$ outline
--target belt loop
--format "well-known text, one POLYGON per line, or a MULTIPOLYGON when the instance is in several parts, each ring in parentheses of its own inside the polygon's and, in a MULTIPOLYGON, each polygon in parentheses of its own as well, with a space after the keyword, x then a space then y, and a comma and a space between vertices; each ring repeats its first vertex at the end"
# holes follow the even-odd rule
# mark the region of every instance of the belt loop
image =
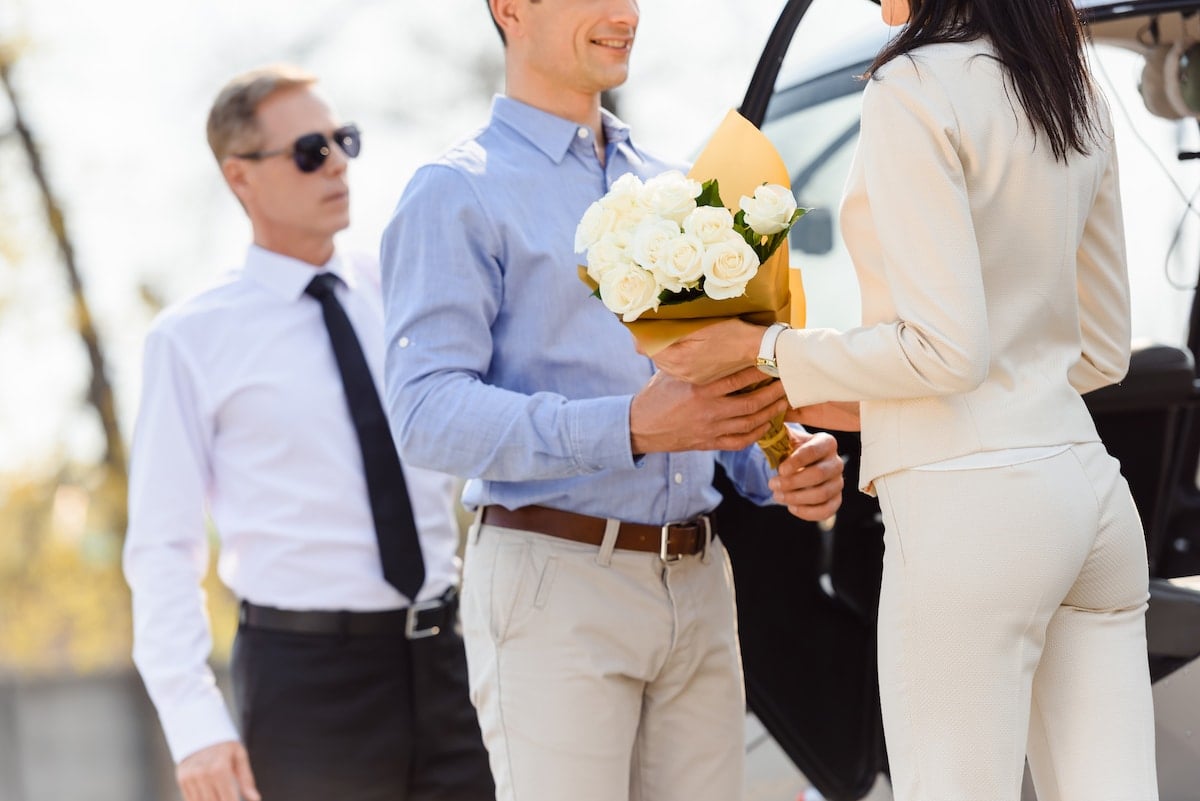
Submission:
POLYGON ((472 521, 467 532, 466 542, 470 544, 477 544, 483 523, 483 516, 486 508, 484 505, 480 505, 475 510, 472 521))
POLYGON ((704 533, 704 543, 701 560, 705 564, 709 564, 711 560, 712 528, 712 519, 711 514, 704 514, 699 517, 703 523, 704 533))
POLYGON ((606 523, 604 537, 596 557, 596 563, 603 567, 607 567, 611 564, 612 556, 616 546, 618 533, 621 523, 618 519, 607 518, 606 523))

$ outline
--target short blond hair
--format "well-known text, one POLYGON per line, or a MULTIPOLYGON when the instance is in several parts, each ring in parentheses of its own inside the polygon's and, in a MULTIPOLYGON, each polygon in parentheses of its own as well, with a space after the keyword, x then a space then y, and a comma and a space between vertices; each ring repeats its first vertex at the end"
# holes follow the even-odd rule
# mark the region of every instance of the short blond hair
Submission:
POLYGON ((317 82, 317 78, 309 72, 291 64, 272 64, 247 71, 232 78, 220 91, 210 110, 207 122, 207 141, 219 164, 233 154, 257 149, 259 132, 256 113, 258 108, 268 97, 285 90, 309 87, 317 82))

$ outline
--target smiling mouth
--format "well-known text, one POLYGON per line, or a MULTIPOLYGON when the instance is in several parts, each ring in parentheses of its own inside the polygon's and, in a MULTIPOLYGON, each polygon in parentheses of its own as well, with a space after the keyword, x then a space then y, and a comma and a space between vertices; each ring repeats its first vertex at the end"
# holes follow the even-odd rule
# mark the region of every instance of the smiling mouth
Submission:
POLYGON ((596 45, 615 50, 626 51, 630 50, 632 46, 632 39, 611 39, 603 38, 601 39, 593 39, 592 43, 596 45))

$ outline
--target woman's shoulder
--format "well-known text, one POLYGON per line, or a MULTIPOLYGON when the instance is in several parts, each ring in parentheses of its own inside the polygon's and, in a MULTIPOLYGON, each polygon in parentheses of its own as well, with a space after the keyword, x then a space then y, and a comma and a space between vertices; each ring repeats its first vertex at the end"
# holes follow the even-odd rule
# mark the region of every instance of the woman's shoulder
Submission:
POLYGON ((993 47, 987 39, 983 37, 966 41, 940 42, 922 45, 892 59, 876 71, 874 77, 881 81, 892 80, 897 81, 922 80, 925 74, 951 82, 973 74, 981 67, 986 70, 995 71, 1000 65, 993 47))
POLYGON ((923 45, 896 57, 875 71, 864 94, 864 110, 871 105, 873 114, 885 114, 888 107, 922 108, 922 116, 950 129, 960 125, 959 115, 963 107, 973 106, 1004 92, 1002 66, 988 40, 979 39, 963 42, 943 42, 923 45))

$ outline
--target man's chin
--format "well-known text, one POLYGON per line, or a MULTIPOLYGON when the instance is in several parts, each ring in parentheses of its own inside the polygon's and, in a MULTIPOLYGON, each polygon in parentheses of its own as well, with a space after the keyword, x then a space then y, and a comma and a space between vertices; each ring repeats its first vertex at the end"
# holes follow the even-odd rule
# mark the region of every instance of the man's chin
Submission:
POLYGON ((344 214, 330 219, 328 226, 329 234, 332 235, 345 230, 350 226, 351 222, 348 209, 344 214))
POLYGON ((599 92, 607 92, 615 90, 624 84, 628 77, 628 67, 621 70, 610 69, 605 72, 597 82, 599 92))
POLYGON ((349 228, 349 220, 331 223, 314 226, 310 230, 311 235, 317 236, 322 239, 333 240, 335 236, 349 228))

